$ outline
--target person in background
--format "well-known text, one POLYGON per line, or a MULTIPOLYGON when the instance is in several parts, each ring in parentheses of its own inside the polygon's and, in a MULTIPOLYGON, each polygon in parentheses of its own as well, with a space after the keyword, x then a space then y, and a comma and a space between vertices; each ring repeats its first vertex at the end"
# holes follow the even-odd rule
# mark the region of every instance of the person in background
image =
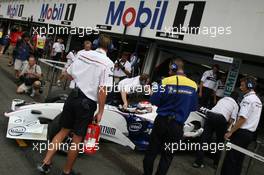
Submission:
POLYGON ((161 153, 161 157, 156 173, 158 175, 166 175, 168 171, 174 156, 174 153, 171 148, 171 146, 168 150, 166 145, 179 143, 183 136, 183 126, 189 115, 191 111, 196 111, 197 103, 197 84, 193 81, 185 76, 183 69, 184 64, 182 60, 177 58, 170 61, 169 70, 170 76, 162 80, 162 83, 150 98, 150 102, 158 107, 157 112, 157 116, 155 119, 153 128, 150 137, 150 142, 143 161, 144 175, 152 175, 154 162, 158 154, 161 153))
POLYGON ((37 33, 34 33, 32 39, 35 52, 35 54, 34 54, 37 61, 38 61, 39 58, 43 58, 45 45, 46 40, 46 36, 44 35, 42 35, 42 36, 37 33))
POLYGON ((148 84, 149 80, 149 76, 146 74, 140 74, 142 75, 131 78, 127 78, 120 81, 119 84, 118 84, 121 95, 121 96, 123 103, 123 108, 126 109, 127 109, 128 105, 128 102, 127 95, 132 93, 136 93, 136 89, 140 87, 138 86, 144 86, 148 84))
POLYGON ((15 59, 14 69, 15 71, 15 75, 18 80, 20 73, 25 65, 27 64, 28 60, 28 59, 30 55, 31 50, 34 50, 34 48, 32 44, 30 42, 30 37, 29 33, 25 32, 22 36, 22 39, 18 41, 15 48, 15 52, 16 54, 14 55, 15 59))
POLYGON ((130 54, 127 52, 123 52, 122 55, 121 59, 119 59, 115 62, 114 75, 114 79, 116 84, 117 84, 122 80, 131 76, 131 65, 129 61, 128 60, 130 54))
POLYGON ((131 70, 131 76, 133 77, 138 75, 140 71, 140 65, 139 67, 140 61, 140 59, 138 53, 134 52, 131 56, 130 58, 131 70))
MULTIPOLYGON (((62 72, 62 74, 60 76, 58 82, 57 80, 57 85, 60 86, 61 86, 61 82, 65 76, 66 74, 66 72, 65 72, 69 66, 73 63, 75 58, 78 54, 78 52, 81 52, 77 50, 80 50, 78 49, 74 49, 74 50, 69 52, 67 56, 66 55, 67 62, 64 68, 65 68, 62 72)), ((89 40, 85 40, 83 44, 83 49, 81 51, 90 51, 92 46, 92 44, 89 40)), ((70 88, 74 89, 74 84, 75 84, 73 80, 72 80, 70 84, 70 88)))
POLYGON ((220 99, 224 97, 225 85, 226 79, 226 75, 224 74, 222 74, 220 79, 218 81, 217 79, 216 85, 214 91, 215 91, 214 100, 214 104, 216 104, 220 99))
POLYGON ((15 28, 10 32, 9 39, 9 46, 6 52, 7 54, 8 52, 9 58, 9 63, 8 65, 9 67, 13 65, 14 63, 15 58, 14 54, 18 54, 16 53, 14 53, 17 43, 21 38, 23 34, 22 30, 22 26, 21 28, 20 26, 15 28))
POLYGON ((57 40, 58 41, 54 43, 52 47, 51 56, 52 54, 52 59, 55 61, 61 61, 63 59, 63 55, 65 50, 65 47, 63 43, 63 39, 62 38, 58 38, 57 40))
POLYGON ((209 70, 204 72, 202 77, 201 80, 199 87, 199 94, 200 100, 199 102, 201 106, 207 108, 211 109, 213 105, 214 101, 214 96, 215 92, 214 90, 216 86, 216 82, 218 77, 217 77, 219 70, 219 65, 215 64, 214 66, 213 64, 212 70, 209 70))
POLYGON ((30 96, 33 97, 35 96, 36 91, 40 89, 41 85, 41 81, 40 81, 42 74, 40 66, 36 64, 36 60, 34 56, 30 56, 28 63, 25 66, 22 71, 19 75, 19 77, 23 83, 17 88, 17 92, 18 94, 25 93, 29 93, 31 89, 31 93, 30 96))
MULTIPOLYGON (((262 110, 262 103, 254 90, 256 86, 256 80, 253 76, 248 76, 240 79, 240 89, 244 96, 240 104, 240 108, 236 122, 232 128, 225 135, 225 139, 230 139, 230 142, 233 144, 246 149, 249 145, 255 138, 255 133, 259 123, 262 110)), ((233 149, 227 152, 221 171, 221 175, 239 175, 241 174, 243 162, 245 154, 233 149)))
POLYGON ((3 44, 4 32, 2 26, 0 28, 0 55, 4 54, 3 53, 4 47, 6 45, 3 44))
MULTIPOLYGON (((227 131, 228 128, 233 124, 237 117, 239 107, 237 103, 239 97, 239 93, 235 92, 232 92, 230 97, 224 97, 220 99, 217 103, 212 109, 207 111, 206 114, 207 119, 205 120, 204 129, 204 130, 201 137, 200 143, 201 145, 206 144, 210 144, 213 134, 216 133, 216 142, 217 146, 220 143, 224 143, 224 136, 227 131)), ((196 168, 203 168, 204 166, 204 151, 202 150, 198 150, 196 157, 196 159, 192 166, 196 168)), ((218 150, 215 154, 214 159, 214 167, 217 167, 219 159, 220 159, 220 154, 218 150)))

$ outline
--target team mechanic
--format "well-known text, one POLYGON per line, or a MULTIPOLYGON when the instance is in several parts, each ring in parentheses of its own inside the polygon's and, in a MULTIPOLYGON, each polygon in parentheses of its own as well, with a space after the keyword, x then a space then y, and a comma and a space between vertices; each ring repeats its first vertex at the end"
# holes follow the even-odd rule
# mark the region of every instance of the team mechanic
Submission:
POLYGON ((203 107, 210 109, 214 106, 214 99, 216 83, 218 79, 219 71, 219 65, 215 64, 214 66, 213 64, 212 70, 209 70, 204 72, 200 82, 199 89, 200 105, 203 107))
MULTIPOLYGON (((215 142, 217 145, 224 142, 224 136, 228 129, 233 124, 237 117, 239 107, 237 103, 239 97, 239 93, 237 92, 232 92, 230 96, 231 97, 224 97, 220 99, 217 103, 212 109, 212 110, 207 111, 206 114, 207 119, 205 121, 204 126, 204 130, 201 137, 200 143, 201 145, 205 143, 209 144, 210 143, 215 132, 216 138, 215 142)), ((202 149, 197 151, 196 159, 192 166, 196 168, 203 168, 204 166, 204 152, 202 149)), ((214 167, 217 167, 220 157, 220 153, 218 150, 213 157, 214 161, 214 167)))
MULTIPOLYGON (((99 38, 99 48, 94 51, 86 51, 84 50, 79 52, 75 60, 67 70, 68 74, 73 78, 76 84, 76 88, 72 91, 64 105, 60 123, 62 128, 52 141, 53 147, 49 149, 42 163, 43 164, 37 167, 40 172, 47 173, 50 171, 52 160, 60 144, 69 133, 71 130, 73 133, 72 144, 79 148, 79 145, 85 136, 88 124, 92 122, 98 101, 99 108, 98 113, 95 115, 97 122, 100 122, 103 114, 106 96, 106 87, 112 85, 112 71, 114 68, 114 63, 106 56, 111 41, 110 37, 106 35, 101 35, 99 38)), ((69 149, 68 154, 67 161, 63 169, 62 175, 74 175, 72 168, 77 157, 79 150, 77 149, 69 149)))
MULTIPOLYGON (((256 81, 254 77, 249 76, 244 78, 240 80, 240 89, 244 95, 245 94, 240 104, 240 110, 238 114, 238 119, 237 121, 230 131, 225 134, 225 138, 228 139, 230 138, 230 142, 236 145, 246 149, 249 145, 255 138, 255 132, 257 128, 260 119, 262 108, 262 104, 259 98, 256 94, 254 90, 256 86, 256 81)), ((244 158, 244 154, 235 150, 231 149, 227 154, 225 158, 221 173, 221 175, 240 175, 241 173, 244 158)))
POLYGON ((166 175, 170 165, 173 158, 173 152, 167 149, 166 145, 173 143, 178 143, 181 139, 183 135, 183 125, 189 115, 191 111, 195 111, 197 104, 197 86, 195 82, 188 78, 184 74, 183 67, 184 65, 182 59, 172 59, 170 63, 169 72, 170 76, 162 80, 162 85, 158 87, 158 91, 153 93, 150 99, 151 103, 158 107, 157 112, 158 116, 156 118, 154 122, 154 126, 150 138, 150 142, 143 163, 144 171, 144 175, 152 175, 153 169, 153 164, 158 153, 161 153, 161 156, 159 164, 156 175, 166 175))

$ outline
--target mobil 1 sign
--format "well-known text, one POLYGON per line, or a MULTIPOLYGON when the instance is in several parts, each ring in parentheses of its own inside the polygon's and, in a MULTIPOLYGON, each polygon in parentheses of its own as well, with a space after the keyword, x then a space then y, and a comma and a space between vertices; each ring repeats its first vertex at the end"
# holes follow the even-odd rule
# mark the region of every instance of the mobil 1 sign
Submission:
POLYGON ((44 3, 41 5, 41 9, 39 18, 39 22, 45 22, 46 20, 50 22, 51 21, 57 24, 71 25, 71 23, 74 19, 76 8, 76 3, 53 3, 55 4, 48 3, 44 3), (62 22, 60 23, 57 22, 62 22))
POLYGON ((202 19, 206 3, 205 1, 179 1, 176 12, 172 27, 167 27, 165 28, 165 32, 157 32, 156 36, 165 38, 183 40, 184 33, 185 34, 195 34, 195 35, 199 34, 200 26, 202 19))
POLYGON ((158 1, 151 3, 145 1, 141 1, 138 3, 133 3, 137 1, 108 1, 109 3, 106 13, 105 23, 103 25, 99 24, 97 25, 100 29, 107 30, 111 30, 113 25, 114 26, 125 26, 135 28, 141 28, 145 27, 151 30, 161 30, 163 26, 164 18, 165 18, 169 2, 168 0, 158 0, 158 1))

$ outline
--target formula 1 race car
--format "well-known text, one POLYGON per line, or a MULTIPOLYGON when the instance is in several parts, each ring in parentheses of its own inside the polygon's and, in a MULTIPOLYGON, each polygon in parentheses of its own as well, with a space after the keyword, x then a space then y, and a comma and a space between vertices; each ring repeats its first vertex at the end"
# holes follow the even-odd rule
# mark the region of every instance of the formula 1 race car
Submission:
MULTIPOLYGON (((145 150, 149 142, 149 138, 156 115, 157 117, 156 111, 157 107, 147 102, 142 102, 136 106, 125 110, 120 107, 111 105, 105 105, 104 115, 100 123, 101 133, 100 138, 125 146, 127 146, 133 149, 141 150, 145 150)), ((66 97, 60 97, 53 103, 27 103, 23 100, 17 99, 13 99, 11 107, 11 112, 6 112, 5 116, 9 118, 7 133, 6 137, 12 139, 43 140, 52 139, 60 129, 59 120, 64 104, 63 102, 66 97)), ((185 123, 184 130, 184 137, 188 139, 198 137, 203 133, 204 115, 198 111, 192 112, 185 123)))

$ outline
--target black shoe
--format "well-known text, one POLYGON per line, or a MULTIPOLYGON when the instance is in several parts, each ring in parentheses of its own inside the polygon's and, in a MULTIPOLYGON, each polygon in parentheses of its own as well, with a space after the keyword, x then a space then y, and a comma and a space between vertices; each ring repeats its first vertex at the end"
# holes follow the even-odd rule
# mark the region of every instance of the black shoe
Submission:
POLYGON ((39 92, 41 95, 43 92, 43 87, 40 87, 39 92))
POLYGON ((69 174, 65 174, 63 171, 60 175, 82 175, 79 173, 77 173, 73 171, 72 170, 69 174))
POLYGON ((214 164, 213 167, 215 169, 219 168, 218 167, 218 164, 214 164))
POLYGON ((37 170, 42 173, 47 174, 49 173, 51 169, 51 165, 44 164, 40 164, 37 166, 37 170))
POLYGON ((192 167, 197 168, 204 168, 205 167, 203 163, 199 163, 195 162, 192 164, 192 167))

